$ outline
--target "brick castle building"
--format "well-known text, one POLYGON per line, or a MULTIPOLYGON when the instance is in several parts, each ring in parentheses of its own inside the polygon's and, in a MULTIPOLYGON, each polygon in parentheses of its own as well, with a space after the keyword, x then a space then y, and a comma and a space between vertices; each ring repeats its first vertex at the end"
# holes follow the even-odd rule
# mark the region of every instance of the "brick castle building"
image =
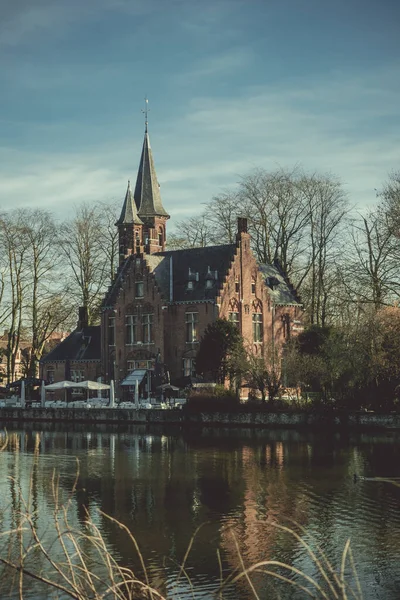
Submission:
POLYGON ((129 183, 118 222, 120 261, 118 271, 105 297, 102 307, 101 335, 102 353, 102 372, 107 382, 114 378, 118 397, 123 398, 125 390, 138 379, 144 392, 160 383, 161 364, 173 383, 181 383, 196 375, 195 359, 201 337, 207 325, 220 317, 228 319, 237 325, 247 345, 260 357, 271 340, 280 348, 294 331, 300 327, 302 307, 295 291, 278 265, 259 265, 252 251, 246 218, 239 218, 236 242, 232 244, 181 250, 166 250, 167 238, 166 225, 169 215, 163 207, 146 124, 145 135, 136 184, 133 193, 129 183))
POLYGON ((102 302, 101 327, 88 327, 82 310, 77 329, 42 361, 42 374, 54 373, 54 380, 69 379, 79 380, 100 377, 106 382, 115 380, 116 396, 121 399, 129 397, 137 379, 144 397, 167 378, 173 383, 183 384, 196 375, 195 360, 201 337, 207 325, 220 317, 228 319, 239 328, 247 347, 260 357, 273 340, 275 347, 282 347, 291 334, 301 327, 302 307, 295 291, 278 265, 258 264, 251 248, 246 218, 239 218, 236 242, 232 244, 179 250, 167 250, 167 222, 169 216, 162 203, 146 122, 146 127, 136 184, 133 192, 129 182, 117 226, 119 238, 119 268, 102 302))

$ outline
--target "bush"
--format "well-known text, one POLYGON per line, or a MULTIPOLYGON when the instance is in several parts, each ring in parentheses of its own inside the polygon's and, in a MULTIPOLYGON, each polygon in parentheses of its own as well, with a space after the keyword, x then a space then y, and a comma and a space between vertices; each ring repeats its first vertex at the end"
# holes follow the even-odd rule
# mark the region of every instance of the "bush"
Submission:
POLYGON ((212 390, 192 390, 188 397, 186 405, 184 405, 183 409, 191 412, 201 412, 205 411, 209 412, 230 411, 236 411, 240 406, 240 402, 236 394, 232 391, 227 389, 222 385, 218 385, 212 390))

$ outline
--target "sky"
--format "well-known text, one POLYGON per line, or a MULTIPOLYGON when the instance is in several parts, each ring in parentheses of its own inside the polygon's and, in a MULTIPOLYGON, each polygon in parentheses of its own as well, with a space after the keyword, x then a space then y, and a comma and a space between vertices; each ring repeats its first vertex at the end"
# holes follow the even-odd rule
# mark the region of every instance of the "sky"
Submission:
POLYGON ((149 97, 149 132, 164 206, 175 222, 202 211, 204 203, 225 190, 233 188, 241 178, 256 168, 275 169, 300 165, 309 172, 331 173, 340 178, 352 204, 362 209, 376 202, 376 193, 393 170, 400 170, 400 4, 399 0, 161 0, 0 0, 0 211, 23 207, 50 209, 60 220, 72 216, 73 207, 83 202, 123 200, 128 178, 135 182, 144 132, 144 97, 149 97))

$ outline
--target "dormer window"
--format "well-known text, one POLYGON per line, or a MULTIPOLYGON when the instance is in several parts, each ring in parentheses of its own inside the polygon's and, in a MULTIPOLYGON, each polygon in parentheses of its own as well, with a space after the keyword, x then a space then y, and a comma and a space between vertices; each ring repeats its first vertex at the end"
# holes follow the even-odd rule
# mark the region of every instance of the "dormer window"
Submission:
POLYGON ((194 288, 194 284, 199 281, 199 273, 197 272, 191 271, 191 268, 189 267, 188 273, 187 290, 193 290, 194 288))
POLYGON ((274 276, 270 276, 266 278, 266 285, 272 290, 279 284, 279 280, 275 277, 274 276))
POLYGON ((210 267, 208 265, 208 270, 206 275, 205 278, 205 285, 206 289, 210 289, 213 287, 214 283, 214 275, 211 271, 210 267))

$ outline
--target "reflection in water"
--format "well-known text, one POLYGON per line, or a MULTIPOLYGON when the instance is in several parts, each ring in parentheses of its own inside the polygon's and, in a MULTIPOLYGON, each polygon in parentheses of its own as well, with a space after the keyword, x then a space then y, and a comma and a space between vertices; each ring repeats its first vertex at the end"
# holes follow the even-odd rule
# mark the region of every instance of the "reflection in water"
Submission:
MULTIPOLYGON (((76 477, 76 456, 79 460, 80 475, 72 507, 72 523, 83 528, 87 509, 118 560, 138 571, 140 567, 126 534, 99 513, 97 509, 116 517, 132 531, 143 553, 151 582, 164 593, 189 598, 192 591, 183 581, 175 588, 176 575, 191 538, 197 527, 203 524, 196 537, 186 566, 199 596, 207 599, 218 588, 220 577, 217 548, 221 551, 222 565, 225 576, 238 567, 238 549, 246 567, 265 559, 285 561, 321 580, 318 570, 299 541, 272 525, 297 523, 303 529, 301 538, 314 546, 318 544, 337 569, 346 540, 350 538, 365 598, 400 598, 400 489, 387 483, 358 478, 354 483, 353 473, 368 477, 400 477, 399 449, 395 437, 384 435, 375 438, 365 435, 349 439, 336 434, 320 436, 289 431, 214 430, 190 431, 148 429, 131 427, 125 431, 101 432, 93 429, 79 432, 57 431, 30 432, 14 431, 9 434, 8 448, 0 457, 0 491, 2 515, 9 514, 9 522, 3 520, 2 530, 17 526, 20 504, 19 485, 31 503, 36 522, 45 537, 52 533, 49 518, 53 509, 52 480, 54 468, 60 475, 60 485, 66 498, 76 477), (8 502, 15 510, 6 513, 8 502)), ((294 598, 293 591, 255 574, 252 580, 261 597, 294 598)), ((225 598, 252 598, 247 584, 243 580, 226 592, 225 598)), ((30 598, 39 598, 38 588, 32 585, 30 598)))

